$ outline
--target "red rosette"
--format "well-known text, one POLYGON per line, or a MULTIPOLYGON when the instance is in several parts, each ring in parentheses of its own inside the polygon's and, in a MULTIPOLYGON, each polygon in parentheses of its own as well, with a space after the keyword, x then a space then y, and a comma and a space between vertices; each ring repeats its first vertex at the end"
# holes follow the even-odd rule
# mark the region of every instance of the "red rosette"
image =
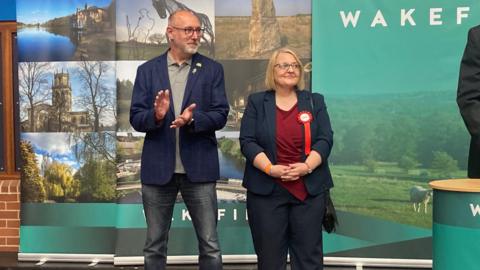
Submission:
POLYGON ((297 116, 297 121, 302 124, 309 123, 313 120, 313 118, 312 114, 308 111, 301 111, 303 112, 299 112, 297 116))
POLYGON ((305 141, 305 155, 307 155, 308 156, 311 150, 311 139, 310 122, 312 122, 313 118, 312 114, 307 111, 303 111, 298 113, 297 118, 298 122, 304 125, 305 137, 304 135, 305 141))

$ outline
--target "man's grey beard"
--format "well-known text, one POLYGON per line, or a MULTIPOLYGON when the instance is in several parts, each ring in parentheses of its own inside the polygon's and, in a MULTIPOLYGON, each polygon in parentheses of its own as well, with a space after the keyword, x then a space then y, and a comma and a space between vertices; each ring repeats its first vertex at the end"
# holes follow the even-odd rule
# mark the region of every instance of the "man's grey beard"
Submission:
POLYGON ((187 45, 185 46, 184 51, 184 52, 189 54, 193 54, 197 53, 198 49, 200 46, 200 41, 194 48, 187 45))

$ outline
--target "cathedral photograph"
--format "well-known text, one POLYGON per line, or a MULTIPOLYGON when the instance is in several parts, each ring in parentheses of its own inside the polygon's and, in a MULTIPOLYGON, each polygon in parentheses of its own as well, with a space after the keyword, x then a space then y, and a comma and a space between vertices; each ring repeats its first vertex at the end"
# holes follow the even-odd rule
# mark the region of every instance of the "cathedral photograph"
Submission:
POLYGON ((112 63, 104 62, 73 62, 69 63, 25 62, 19 64, 19 87, 21 95, 21 127, 23 132, 90 132, 111 131, 115 130, 115 113, 116 109, 114 67, 112 63))

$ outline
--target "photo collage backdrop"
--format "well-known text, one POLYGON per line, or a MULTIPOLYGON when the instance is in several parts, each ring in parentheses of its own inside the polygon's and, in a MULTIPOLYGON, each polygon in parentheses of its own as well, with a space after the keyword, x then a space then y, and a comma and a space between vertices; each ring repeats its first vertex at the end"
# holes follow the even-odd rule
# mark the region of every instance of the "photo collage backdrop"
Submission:
MULTIPOLYGON (((221 166, 221 178, 217 186, 219 205, 219 233, 224 254, 254 254, 245 207, 245 190, 241 185, 244 164, 238 141, 239 126, 249 93, 264 90, 264 75, 268 59, 273 50, 287 46, 297 51, 306 65, 307 85, 310 85, 311 55, 311 0, 293 2, 284 0, 256 1, 239 1, 151 0, 128 1, 124 0, 48 1, 17 0, 19 63, 19 88, 21 103, 21 153, 23 162, 22 175, 22 196, 21 253, 82 254, 107 254, 116 256, 141 258, 146 226, 141 201, 139 170, 144 134, 134 131, 128 121, 131 95, 137 67, 146 61, 163 53, 168 47, 165 36, 168 15, 178 9, 189 9, 197 14, 206 30, 201 42, 200 53, 215 59, 224 65, 226 86, 230 109, 226 127, 217 133, 221 166)), ((195 239, 189 215, 179 194, 173 218, 168 255, 194 255, 198 252, 190 240, 195 239)))

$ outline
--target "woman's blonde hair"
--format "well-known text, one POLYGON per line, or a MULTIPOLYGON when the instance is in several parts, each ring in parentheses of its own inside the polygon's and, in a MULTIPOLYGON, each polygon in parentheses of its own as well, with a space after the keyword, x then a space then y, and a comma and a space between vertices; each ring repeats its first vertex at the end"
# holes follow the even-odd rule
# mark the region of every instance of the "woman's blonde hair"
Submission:
POLYGON ((268 65, 266 70, 265 85, 267 89, 271 89, 275 90, 276 86, 274 74, 274 69, 276 64, 276 60, 279 54, 282 53, 287 53, 293 56, 298 64, 300 65, 299 70, 300 71, 299 80, 297 84, 297 89, 302 90, 304 90, 305 85, 303 65, 301 61, 294 51, 290 50, 292 49, 284 48, 274 51, 269 60, 268 65))

